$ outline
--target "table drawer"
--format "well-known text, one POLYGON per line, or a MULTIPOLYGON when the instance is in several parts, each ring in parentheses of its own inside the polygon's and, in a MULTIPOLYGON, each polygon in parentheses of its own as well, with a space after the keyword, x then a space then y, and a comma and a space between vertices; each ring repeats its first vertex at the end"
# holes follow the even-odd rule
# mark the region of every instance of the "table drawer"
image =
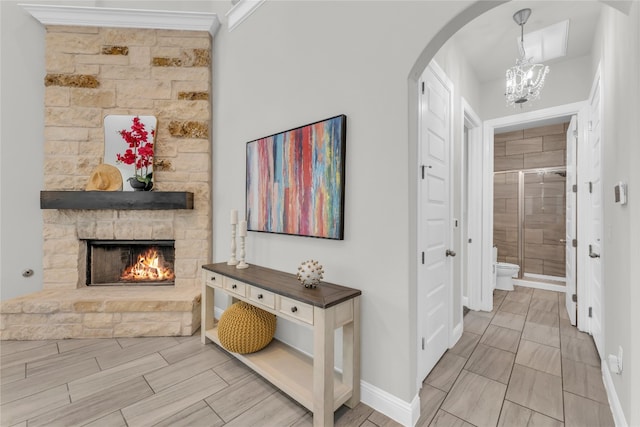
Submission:
POLYGON ((294 300, 284 297, 279 297, 278 311, 287 317, 291 317, 312 325, 314 321, 313 316, 313 306, 294 300))
POLYGON ((246 297, 246 288, 249 286, 244 283, 224 276, 223 286, 226 291, 232 294, 235 294, 242 297, 246 297))
POLYGON ((203 279, 205 283, 209 286, 213 287, 222 288, 223 286, 223 277, 225 277, 218 274, 207 270, 203 270, 203 279))
POLYGON ((271 309, 275 309, 275 294, 260 288, 252 286, 248 286, 247 296, 250 301, 258 305, 266 307, 271 309))

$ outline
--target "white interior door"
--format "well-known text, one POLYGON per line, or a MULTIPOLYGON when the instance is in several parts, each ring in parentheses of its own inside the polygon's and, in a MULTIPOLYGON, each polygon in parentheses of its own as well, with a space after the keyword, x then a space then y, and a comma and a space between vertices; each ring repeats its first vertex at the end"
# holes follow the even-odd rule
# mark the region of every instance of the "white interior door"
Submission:
POLYGON ((576 248, 573 244, 577 232, 576 223, 577 197, 573 189, 576 184, 576 176, 577 158, 576 154, 578 134, 577 123, 577 118, 574 114, 571 119, 566 136, 566 192, 566 268, 566 308, 572 325, 576 325, 576 303, 573 295, 577 295, 576 286, 576 248))
POLYGON ((418 350, 418 366, 420 378, 424 379, 448 347, 449 342, 451 303, 451 257, 446 254, 451 244, 449 178, 450 174, 451 110, 452 89, 445 75, 432 63, 425 71, 421 79, 419 156, 418 215, 418 331, 420 340, 418 350))
POLYGON ((597 73, 592 89, 589 101, 588 150, 589 150, 590 180, 587 184, 589 191, 589 204, 590 216, 588 238, 588 257, 587 275, 590 304, 588 314, 590 318, 590 331, 602 359, 604 350, 602 317, 603 311, 603 294, 601 250, 602 249, 603 229, 602 217, 603 213, 602 192, 602 140, 601 117, 601 82, 600 73, 597 73))

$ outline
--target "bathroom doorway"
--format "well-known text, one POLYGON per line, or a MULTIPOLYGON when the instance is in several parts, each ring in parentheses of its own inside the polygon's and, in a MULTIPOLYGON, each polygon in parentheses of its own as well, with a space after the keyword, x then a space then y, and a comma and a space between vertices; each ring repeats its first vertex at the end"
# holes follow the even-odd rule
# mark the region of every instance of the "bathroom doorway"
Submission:
POLYGON ((536 124, 532 123, 515 130, 497 131, 494 136, 493 244, 498 248, 498 262, 516 264, 520 267, 515 284, 550 289, 564 292, 566 279, 566 133, 570 117, 559 117, 552 123, 536 124))
POLYGON ((520 267, 516 284, 534 286, 543 285, 557 287, 565 287, 566 209, 566 167, 547 167, 512 171, 500 171, 494 173, 494 244, 498 249, 498 261, 516 264, 520 267))

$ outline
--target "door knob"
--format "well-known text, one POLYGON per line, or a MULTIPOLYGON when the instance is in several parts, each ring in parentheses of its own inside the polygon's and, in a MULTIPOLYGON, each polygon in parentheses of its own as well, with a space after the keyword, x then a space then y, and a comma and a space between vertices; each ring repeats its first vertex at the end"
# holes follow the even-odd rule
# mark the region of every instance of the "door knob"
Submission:
POLYGON ((456 256, 456 252, 452 250, 448 249, 446 251, 446 256, 456 257, 454 256, 456 256))

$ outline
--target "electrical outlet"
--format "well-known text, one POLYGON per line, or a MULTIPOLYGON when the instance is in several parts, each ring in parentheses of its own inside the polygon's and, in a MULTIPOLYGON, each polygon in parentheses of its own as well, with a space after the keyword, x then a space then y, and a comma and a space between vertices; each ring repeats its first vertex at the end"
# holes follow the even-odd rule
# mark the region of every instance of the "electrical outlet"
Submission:
POLYGON ((623 370, 623 350, 621 346, 619 346, 618 353, 617 355, 612 354, 608 355, 608 359, 609 367, 610 371, 616 374, 621 375, 623 370))

